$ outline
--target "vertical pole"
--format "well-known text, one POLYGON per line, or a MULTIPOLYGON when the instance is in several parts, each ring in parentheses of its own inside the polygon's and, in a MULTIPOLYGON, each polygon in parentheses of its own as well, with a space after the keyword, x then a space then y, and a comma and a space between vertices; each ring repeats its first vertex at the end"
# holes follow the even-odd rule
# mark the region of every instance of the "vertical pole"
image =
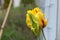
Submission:
POLYGON ((10 0, 10 1, 6 14, 1 27, 0 32, 0 40, 1 40, 2 35, 3 31, 4 28, 8 17, 10 11, 13 1, 14 0, 10 0))

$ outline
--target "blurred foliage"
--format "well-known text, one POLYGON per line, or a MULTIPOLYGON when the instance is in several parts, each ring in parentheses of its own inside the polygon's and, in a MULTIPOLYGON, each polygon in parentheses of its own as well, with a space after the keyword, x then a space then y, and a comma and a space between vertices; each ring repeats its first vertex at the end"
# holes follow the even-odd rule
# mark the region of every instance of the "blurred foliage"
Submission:
MULTIPOLYGON (((25 22, 25 14, 26 14, 26 12, 28 9, 31 9, 37 6, 33 4, 30 4, 33 0, 22 0, 23 2, 26 1, 26 2, 30 2, 29 4, 26 5, 24 3, 21 3, 19 7, 15 8, 12 7, 7 22, 4 29, 4 31, 2 36, 2 40, 36 40, 36 38, 32 32, 32 31, 29 30, 29 29, 26 27, 27 26, 25 22), (31 1, 31 2, 30 1, 31 1), (25 6, 24 5, 25 5, 25 6)), ((0 26, 1 26, 2 22, 3 21, 4 17, 5 16, 6 10, 4 10, 4 12, 0 15, 0 26)))
POLYGON ((6 9, 8 7, 10 0, 4 0, 3 8, 6 9))
POLYGON ((35 0, 21 0, 21 3, 35 3, 35 0))

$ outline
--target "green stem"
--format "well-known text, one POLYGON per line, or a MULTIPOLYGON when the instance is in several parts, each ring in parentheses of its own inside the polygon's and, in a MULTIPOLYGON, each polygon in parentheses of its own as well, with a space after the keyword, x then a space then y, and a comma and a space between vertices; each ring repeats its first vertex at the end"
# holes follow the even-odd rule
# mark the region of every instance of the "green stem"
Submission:
POLYGON ((37 36, 37 40, 40 40, 40 36, 37 36))
POLYGON ((43 29, 42 28, 42 32, 44 39, 45 40, 46 40, 46 37, 45 37, 43 29))

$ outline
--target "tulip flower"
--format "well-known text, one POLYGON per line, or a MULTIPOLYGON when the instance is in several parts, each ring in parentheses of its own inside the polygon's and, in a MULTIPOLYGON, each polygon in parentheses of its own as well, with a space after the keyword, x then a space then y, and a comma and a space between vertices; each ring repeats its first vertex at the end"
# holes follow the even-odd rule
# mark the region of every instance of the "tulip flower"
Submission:
POLYGON ((45 19, 45 15, 42 11, 42 10, 37 7, 31 10, 28 10, 26 16, 26 23, 28 27, 29 28, 33 31, 36 36, 40 36, 41 29, 42 31, 43 29, 47 24, 47 19, 45 19))

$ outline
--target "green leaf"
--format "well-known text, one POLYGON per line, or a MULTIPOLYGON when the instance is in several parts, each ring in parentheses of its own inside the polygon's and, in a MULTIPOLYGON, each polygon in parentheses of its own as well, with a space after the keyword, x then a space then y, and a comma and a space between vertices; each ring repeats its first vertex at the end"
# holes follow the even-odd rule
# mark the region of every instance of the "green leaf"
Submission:
POLYGON ((32 24, 32 27, 35 29, 32 30, 36 36, 39 36, 40 34, 40 24, 39 23, 34 16, 35 15, 29 14, 30 19, 32 24))

